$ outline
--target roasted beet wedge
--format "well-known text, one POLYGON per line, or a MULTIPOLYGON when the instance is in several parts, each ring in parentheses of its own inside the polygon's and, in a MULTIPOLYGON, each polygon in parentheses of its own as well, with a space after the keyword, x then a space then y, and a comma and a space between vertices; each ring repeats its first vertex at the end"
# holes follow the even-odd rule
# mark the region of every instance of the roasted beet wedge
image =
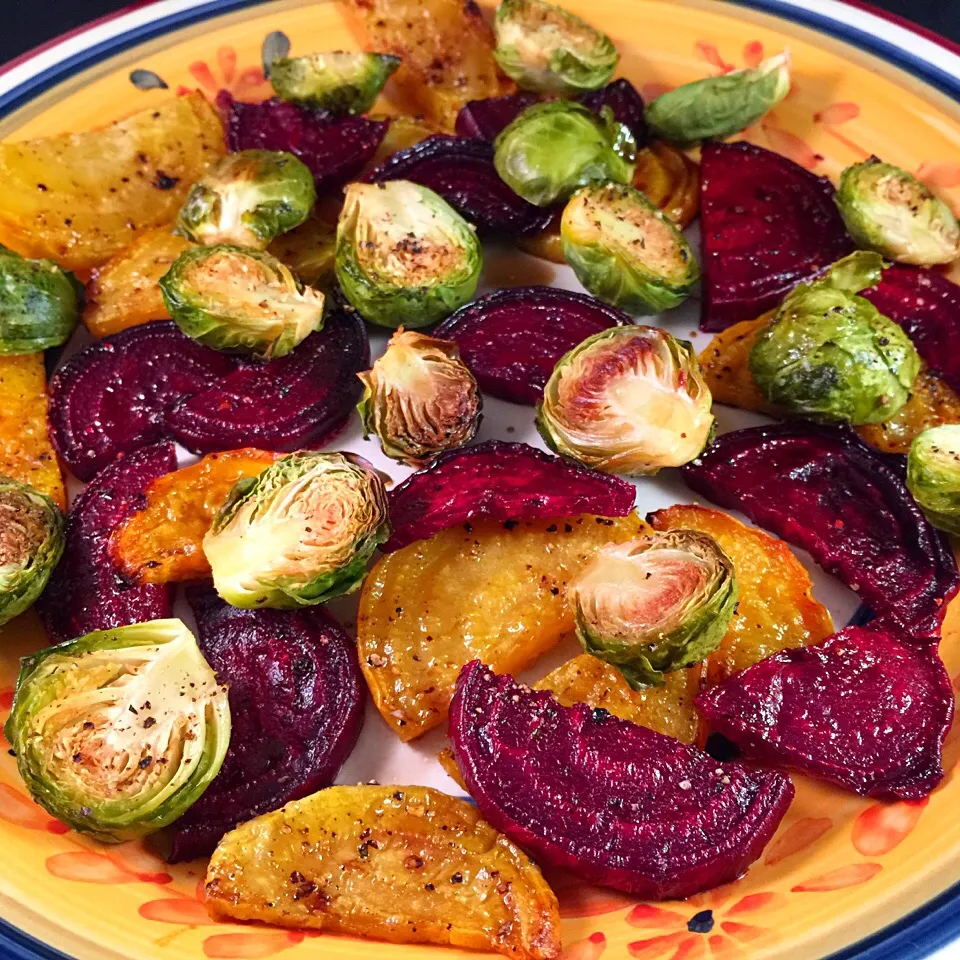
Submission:
POLYGON ((497 135, 525 109, 539 101, 537 95, 530 93, 518 93, 500 97, 469 101, 460 110, 455 123, 455 132, 459 137, 472 138, 493 142, 497 135))
POLYGON ((933 646, 905 643, 897 634, 870 627, 849 627, 819 645, 781 652, 760 662, 701 694, 695 702, 714 730, 727 737, 750 757, 828 780, 861 794, 888 799, 916 799, 926 796, 942 779, 941 747, 953 717, 954 700, 949 677, 933 646))
POLYGON ((254 361, 211 350, 186 337, 171 321, 136 326, 104 339, 76 353, 51 380, 50 435, 59 455, 78 478, 88 479, 120 455, 168 436, 197 453, 250 446, 283 451, 322 443, 344 424, 363 390, 355 374, 368 366, 369 350, 364 327, 357 315, 336 309, 329 314, 323 330, 311 335, 293 352, 273 362, 254 361))
POLYGON ((494 440, 443 454, 427 469, 414 474, 389 493, 389 512, 394 534, 381 548, 385 553, 395 551, 414 541, 429 538, 440 531, 475 519, 514 520, 541 519, 587 513, 606 517, 625 516, 633 510, 636 492, 633 485, 621 479, 572 464, 525 444, 494 440))
POLYGON ((547 692, 534 692, 474 660, 461 670, 451 708, 449 733, 452 750, 464 782, 485 819, 545 865, 569 870, 584 880, 617 888, 646 899, 679 899, 737 879, 758 856, 774 834, 794 795, 790 778, 776 772, 752 770, 738 763, 720 763, 697 748, 583 704, 565 708, 547 692))
POLYGON ((873 451, 849 429, 798 422, 744 429, 722 435, 699 458, 681 469, 688 486, 722 506, 741 511, 752 521, 808 551, 821 566, 850 586, 879 617, 888 617, 912 637, 935 636, 946 603, 960 584, 957 567, 946 538, 930 525, 907 490, 901 460, 873 451))
POLYGON ((374 155, 388 127, 388 121, 376 121, 360 116, 333 115, 300 107, 275 99, 257 103, 236 102, 228 91, 220 91, 216 104, 225 121, 228 149, 232 152, 249 149, 260 149, 289 152, 300 158, 313 173, 319 190, 340 187, 354 177, 374 155))
POLYGON ((925 363, 955 390, 960 391, 960 287, 933 270, 895 264, 884 272, 882 282, 875 288, 863 293, 882 313, 900 325, 912 339, 925 363))
POLYGON ((130 585, 120 574, 109 556, 109 537, 121 523, 144 505, 146 488, 157 478, 176 469, 175 447, 172 443, 162 442, 132 453, 99 473, 74 502, 68 515, 65 552, 38 604, 40 615, 52 643, 63 642, 97 630, 171 616, 171 591, 166 585, 130 585))
POLYGON ((783 156, 745 142, 729 143, 709 142, 703 145, 701 165, 701 229, 703 284, 702 330, 719 331, 739 321, 753 319, 773 307, 799 282, 813 276, 854 249, 833 200, 834 187, 783 156))
POLYGON ((330 785, 354 746, 362 723, 364 696, 355 647, 338 623, 320 607, 295 611, 238 609, 225 603, 206 585, 187 589, 187 598, 196 616, 200 647, 222 683, 228 683, 232 726, 231 743, 220 773, 197 803, 171 828, 171 863, 209 855, 224 834, 240 823, 330 785))
POLYGON ((633 323, 629 315, 590 296, 545 286, 531 286, 504 289, 482 297, 456 311, 433 332, 436 337, 457 341, 462 357, 485 393, 516 403, 534 406, 542 397, 543 388, 559 359, 584 339, 609 327, 633 323))
POLYGON ((614 118, 628 127, 635 137, 638 150, 647 145, 649 139, 645 115, 645 105, 642 97, 630 81, 624 78, 620 78, 595 91, 582 94, 578 99, 586 107, 598 114, 604 106, 609 106, 613 112, 614 118))
POLYGON ((545 228, 552 218, 553 211, 537 207, 518 196, 500 177, 493 164, 493 147, 484 141, 436 134, 394 154, 367 176, 369 182, 380 182, 399 179, 408 180, 430 188, 439 194, 465 218, 484 233, 516 236, 535 233, 545 228))

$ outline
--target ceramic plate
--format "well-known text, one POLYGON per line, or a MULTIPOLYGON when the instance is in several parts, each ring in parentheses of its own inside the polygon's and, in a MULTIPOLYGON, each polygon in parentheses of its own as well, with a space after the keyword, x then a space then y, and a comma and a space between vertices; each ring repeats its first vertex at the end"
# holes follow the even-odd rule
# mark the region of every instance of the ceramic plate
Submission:
MULTIPOLYGON (((765 854, 741 881, 682 903, 647 904, 608 890, 569 885, 560 888, 566 960, 747 960, 820 957, 905 960, 927 955, 960 933, 960 779, 956 770, 960 741, 955 728, 947 742, 945 783, 926 801, 882 805, 797 777, 797 798, 765 854), (690 932, 687 921, 708 909, 714 922, 708 933, 690 932)), ((914 172, 960 209, 960 48, 879 14, 828 0, 563 0, 567 6, 610 34, 622 52, 621 70, 647 97, 675 84, 748 64, 789 46, 794 56, 796 81, 789 98, 745 136, 831 178, 845 166, 875 153, 914 172)), ((10 756, 0 758, 0 956, 22 958, 74 956, 86 960, 175 960, 282 957, 292 960, 448 960, 477 954, 211 922, 200 900, 204 863, 169 867, 137 842, 104 848, 68 831, 29 800, 10 756)), ((198 88, 211 97, 222 87, 244 100, 269 96, 261 65, 261 44, 272 31, 284 31, 296 53, 358 46, 334 2, 230 0, 165 0, 112 17, 37 50, 0 71, 0 138, 21 139, 94 127, 160 102, 183 88, 198 88)), ((342 772, 341 781, 422 782, 460 793, 434 762, 442 733, 402 746, 370 708, 359 746, 342 772)), ((486 288, 543 281, 576 288, 571 274, 515 252, 493 250, 487 257, 486 288)), ((0 721, 10 708, 17 658, 45 641, 30 614, 7 626, 0 637, 0 721)), ((531 409, 489 400, 481 439, 495 436, 536 442, 531 409)), ((675 476, 638 483, 640 512, 692 498, 675 476)), ((815 591, 841 625, 855 614, 855 597, 814 569, 815 591)), ((948 615, 941 652, 960 688, 960 606, 948 615)), ((662 321, 671 332, 688 338, 696 326, 696 303, 662 321)), ((339 439, 339 446, 372 455, 356 424, 339 439)), ((719 408, 722 430, 759 420, 719 408)), ((537 667, 540 675, 572 652, 565 646, 537 667)), ((397 480, 406 472, 390 461, 378 460, 397 480)))

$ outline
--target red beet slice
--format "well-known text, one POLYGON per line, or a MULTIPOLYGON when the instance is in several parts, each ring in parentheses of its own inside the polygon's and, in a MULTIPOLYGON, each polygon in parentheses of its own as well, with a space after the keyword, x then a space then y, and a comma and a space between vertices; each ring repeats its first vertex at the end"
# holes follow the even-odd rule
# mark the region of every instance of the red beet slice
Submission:
POLYGON ((60 643, 94 631, 171 616, 171 590, 165 585, 130 585, 120 574, 110 558, 109 543, 112 532, 128 517, 145 506, 145 490, 153 480, 176 469, 175 447, 172 443, 162 442, 131 453, 98 474, 73 503, 67 519, 65 552, 38 604, 38 609, 51 642, 60 643))
POLYGON ((426 469, 415 473, 389 493, 389 513, 393 530, 392 537, 380 547, 383 552, 392 552, 418 540, 427 539, 442 530, 477 519, 490 518, 503 521, 557 517, 588 513, 607 517, 626 516, 634 507, 636 490, 630 482, 573 464, 524 444, 492 440, 475 446, 447 452, 440 456, 426 469))
POLYGON ((595 91, 582 94, 578 101, 596 114, 605 106, 610 107, 616 120, 627 126, 635 137, 638 149, 644 147, 649 141, 648 131, 645 116, 645 104, 640 94, 629 80, 620 78, 595 91))
POLYGON ((960 584, 960 576, 947 539, 930 525, 905 487, 902 461, 873 451, 849 429, 796 422, 738 430, 722 435, 696 460, 681 469, 688 486, 722 506, 743 512, 750 520, 810 552, 819 564, 846 583, 880 618, 887 617, 912 636, 935 635, 946 603, 960 584))
POLYGON ((209 586, 194 586, 187 589, 187 598, 196 615, 200 647, 222 683, 228 683, 232 725, 231 743, 221 771, 205 793, 171 829, 170 863, 210 854, 223 834, 242 822, 333 784, 340 767, 354 747, 362 723, 364 696, 355 647, 339 624, 322 607, 295 611, 238 609, 223 602, 209 586))
POLYGON ((481 99, 469 101, 459 112, 455 124, 455 132, 459 137, 472 138, 493 142, 497 135, 524 110, 538 101, 537 95, 530 93, 519 93, 501 97, 481 99))
POLYGON ((481 140, 436 134, 394 154, 368 175, 369 182, 380 182, 399 179, 409 180, 432 189, 439 194, 465 218, 484 233, 523 235, 542 231, 552 219, 553 211, 537 207, 521 198, 501 179, 494 166, 492 145, 481 140))
POLYGON ((887 799, 916 799, 926 796, 943 779, 941 748, 953 717, 954 700, 949 677, 934 648, 903 642, 896 633, 871 627, 849 627, 819 645, 781 652, 752 666, 702 694, 695 701, 712 726, 753 758, 834 782, 857 793, 887 799))
POLYGON ((484 296, 461 308, 444 321, 434 332, 435 336, 456 341, 464 361, 471 370, 483 391, 511 402, 533 406, 542 398, 542 391, 558 360, 567 352, 588 337, 610 327, 633 323, 632 318, 618 309, 586 295, 544 286, 531 286, 506 289, 484 296))
POLYGON ((720 763, 699 749, 584 704, 564 707, 546 692, 535 692, 473 660, 461 670, 451 707, 449 735, 454 756, 469 791, 485 819, 545 865, 569 870, 585 881, 610 886, 647 899, 682 898, 737 879, 758 856, 774 834, 795 793, 790 778, 776 772, 752 770, 738 763, 720 763))
POLYGON ((701 165, 701 229, 703 284, 702 330, 717 331, 743 320, 753 319, 776 306, 797 283, 813 276, 854 249, 833 199, 834 189, 828 180, 820 178, 783 156, 745 142, 729 143, 709 142, 703 145, 701 165))
POLYGON ((225 119, 228 149, 233 152, 249 149, 260 149, 290 152, 302 160, 314 175, 318 190, 342 186, 357 174, 372 158, 389 125, 389 121, 376 121, 360 116, 334 115, 301 107, 275 99, 254 103, 236 102, 229 92, 221 90, 215 103, 225 119))
POLYGON ((884 272, 882 281, 877 287, 863 293, 881 313, 898 323, 912 339, 924 361, 954 389, 960 391, 960 287, 935 271, 927 269, 895 264, 884 272))

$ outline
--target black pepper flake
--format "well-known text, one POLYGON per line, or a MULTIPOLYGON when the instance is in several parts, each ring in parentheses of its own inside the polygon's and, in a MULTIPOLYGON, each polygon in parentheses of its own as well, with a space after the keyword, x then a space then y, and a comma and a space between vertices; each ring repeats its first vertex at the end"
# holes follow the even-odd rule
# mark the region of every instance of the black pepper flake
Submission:
POLYGON ((597 707, 592 710, 591 714, 593 721, 598 723, 606 721, 611 715, 609 711, 601 707, 597 707))
POLYGON ((427 883, 424 885, 424 889, 431 892, 435 890, 435 887, 433 883, 427 883))
POLYGON ((451 883, 458 884, 463 882, 463 875, 458 871, 451 876, 450 881, 451 883))
POLYGON ((558 528, 557 524, 551 524, 546 528, 546 532, 553 533, 557 532, 558 528))
POLYGON ((157 170, 153 182, 154 187, 162 191, 167 191, 173 189, 179 182, 181 178, 168 175, 161 170, 157 170))
POLYGON ((83 724, 83 728, 89 730, 94 729, 95 725, 93 721, 85 721, 83 724))
POLYGON ((503 528, 509 531, 514 529, 518 526, 519 522, 515 520, 508 520, 503 523, 503 528))
POLYGON ((715 923, 712 910, 708 909, 699 912, 690 919, 687 924, 688 931, 692 933, 707 934, 713 930, 715 923))
POLYGON ((138 765, 140 769, 147 769, 153 763, 153 759, 150 755, 140 760, 138 765))
POLYGON ((144 720, 143 726, 146 730, 150 728, 156 724, 156 721, 154 717, 149 717, 144 720))
POLYGON ((74 763, 80 763, 83 759, 82 753, 75 753, 72 758, 74 763))

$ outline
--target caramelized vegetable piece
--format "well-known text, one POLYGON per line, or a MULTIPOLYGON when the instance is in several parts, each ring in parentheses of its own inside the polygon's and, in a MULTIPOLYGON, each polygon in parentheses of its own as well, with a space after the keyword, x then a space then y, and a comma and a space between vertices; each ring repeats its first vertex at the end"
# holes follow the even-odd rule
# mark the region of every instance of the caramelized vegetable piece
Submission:
POLYGON ((86 288, 86 303, 82 316, 83 323, 94 337, 100 338, 152 320, 171 319, 157 283, 181 254, 192 246, 189 241, 170 232, 168 228, 159 228, 145 233, 127 247, 117 253, 96 272, 86 288))
POLYGON ((498 670, 513 672, 524 668, 573 629, 573 615, 564 592, 567 584, 601 545, 633 539, 644 525, 634 514, 618 520, 583 515, 554 520, 478 521, 453 528, 381 559, 364 582, 357 625, 359 659, 375 702, 386 721, 404 741, 414 739, 444 721, 460 667, 477 656, 498 670))
POLYGON ((49 496, 63 510, 66 506, 66 495, 58 461, 47 432, 47 414, 48 402, 43 353, 0 356, 0 394, 4 398, 0 408, 0 474, 28 484, 36 490, 49 496))
POLYGON ((149 230, 171 223, 193 182, 201 176, 209 164, 224 153, 223 130, 218 115, 201 93, 195 92, 162 103, 103 129, 23 142, 0 144, 0 241, 25 255, 49 258, 72 270, 100 265, 149 230))
POLYGON ((699 165, 677 147, 660 141, 655 141, 638 152, 633 180, 633 186, 642 191, 650 201, 674 221, 681 230, 686 227, 698 216, 700 200, 699 165))
POLYGON ((829 612, 811 596, 811 580, 806 570, 784 542, 756 528, 747 526, 728 514, 698 505, 678 505, 654 512, 648 519, 656 530, 698 530, 713 537, 733 563, 740 589, 737 607, 720 647, 708 657, 707 680, 712 685, 781 650, 818 643, 834 632, 829 612))
POLYGON ((210 567, 202 549, 202 540, 234 484, 242 478, 256 476, 278 457, 276 453, 251 449, 241 449, 208 455, 196 463, 158 478, 147 487, 143 508, 129 517, 111 534, 110 555, 123 576, 136 583, 163 583, 210 578, 210 567))
POLYGON ((334 280, 334 260, 337 212, 330 215, 315 209, 312 215, 302 224, 293 230, 277 237, 267 249, 274 256, 292 270, 303 284, 323 290, 329 288, 334 280))
POLYGON ((414 113, 423 113, 427 120, 452 131, 459 110, 469 100, 498 96, 510 92, 514 85, 500 76, 493 58, 494 40, 477 3, 460 0, 340 0, 343 6, 361 32, 365 48, 402 57, 402 63, 393 78, 393 85, 400 90, 414 113))
POLYGON ((433 943, 493 951, 521 960, 554 960, 560 956, 560 921, 557 900, 532 860, 482 820, 473 805, 426 787, 362 785, 332 787, 241 825, 225 837, 213 855, 207 872, 206 904, 215 919, 259 920, 287 927, 304 927, 401 943, 433 943))

